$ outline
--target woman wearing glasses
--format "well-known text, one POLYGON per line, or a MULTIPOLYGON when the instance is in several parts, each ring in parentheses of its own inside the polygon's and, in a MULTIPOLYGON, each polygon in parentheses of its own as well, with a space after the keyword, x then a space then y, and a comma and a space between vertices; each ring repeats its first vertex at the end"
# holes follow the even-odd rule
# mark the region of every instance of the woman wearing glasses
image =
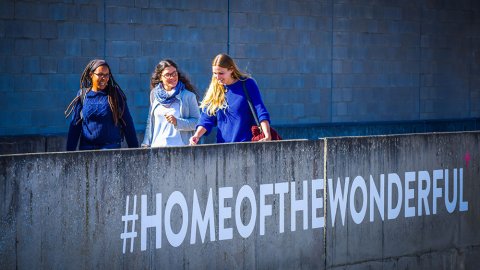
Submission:
POLYGON ((105 60, 96 59, 89 62, 82 73, 80 81, 80 89, 77 95, 67 108, 65 113, 67 117, 72 114, 67 141, 67 151, 74 151, 77 147, 78 141, 80 141, 79 150, 113 149, 121 147, 124 136, 129 147, 134 148, 139 146, 133 121, 128 108, 125 94, 114 79, 109 66, 105 60))
POLYGON ((146 126, 144 139, 142 143, 142 147, 153 147, 176 146, 188 145, 200 115, 198 105, 196 89, 187 78, 179 69, 176 63, 171 60, 167 59, 159 62, 151 76, 150 85, 150 106, 146 126))

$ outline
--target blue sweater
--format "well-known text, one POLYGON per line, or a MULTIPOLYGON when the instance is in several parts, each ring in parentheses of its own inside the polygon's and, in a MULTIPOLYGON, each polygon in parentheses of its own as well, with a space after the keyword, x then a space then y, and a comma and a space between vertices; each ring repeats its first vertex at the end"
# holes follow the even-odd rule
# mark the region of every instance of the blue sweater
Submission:
POLYGON ((138 147, 138 142, 133 121, 126 103, 123 118, 125 125, 120 121, 119 126, 114 125, 113 115, 108 102, 108 95, 103 91, 90 91, 86 94, 84 102, 77 102, 74 108, 68 134, 67 143, 67 151, 72 151, 76 150, 77 144, 80 137, 79 150, 110 148, 118 148, 123 139, 124 134, 129 148, 138 147), (77 122, 80 118, 80 111, 83 116, 81 121, 77 124, 77 122), (107 146, 118 144, 118 147, 109 147, 107 146))
MULTIPOLYGON (((256 125, 255 121, 249 107, 243 88, 243 82, 238 80, 235 84, 227 85, 226 99, 228 106, 225 110, 218 110, 214 116, 209 116, 204 109, 203 109, 197 126, 201 126, 207 129, 207 135, 215 125, 218 127, 217 136, 217 143, 232 142, 238 142, 251 141, 252 135, 251 130, 251 126, 256 125)), ((254 80, 249 78, 245 81, 246 85, 245 85, 260 122, 264 120, 270 121, 269 114, 261 98, 258 86, 254 80)))

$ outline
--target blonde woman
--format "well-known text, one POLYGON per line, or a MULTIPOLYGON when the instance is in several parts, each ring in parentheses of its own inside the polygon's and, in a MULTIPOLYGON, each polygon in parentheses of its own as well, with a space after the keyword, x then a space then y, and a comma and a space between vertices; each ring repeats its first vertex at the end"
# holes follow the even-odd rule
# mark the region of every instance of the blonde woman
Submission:
POLYGON ((194 135, 189 139, 190 145, 196 145, 202 136, 209 133, 213 127, 217 127, 217 143, 252 141, 251 127, 256 124, 248 104, 244 91, 244 83, 248 92, 265 136, 261 141, 271 141, 270 126, 270 119, 269 114, 263 102, 256 82, 246 74, 240 71, 231 57, 225 54, 219 54, 214 59, 212 63, 212 78, 208 89, 201 103, 200 107, 202 111, 194 135))

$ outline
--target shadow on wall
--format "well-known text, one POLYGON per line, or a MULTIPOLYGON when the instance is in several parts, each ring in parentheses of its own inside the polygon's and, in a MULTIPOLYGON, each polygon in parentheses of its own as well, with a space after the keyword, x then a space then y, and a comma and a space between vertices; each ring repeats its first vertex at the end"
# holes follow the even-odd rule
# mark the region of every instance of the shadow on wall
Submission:
MULTIPOLYGON (((27 153, 59 152, 64 152, 66 148, 66 144, 67 134, 63 135, 47 135, 43 136, 41 135, 19 136, 10 136, 0 137, 0 155, 22 154, 27 153)), ((208 144, 215 143, 216 132, 214 131, 209 135, 202 139, 202 144, 208 144)), ((136 133, 140 145, 143 140, 144 136, 143 132, 136 133)), ((122 147, 127 149, 127 144, 123 140, 122 147)))
MULTIPOLYGON (((327 137, 356 136, 383 135, 417 133, 447 132, 480 130, 480 119, 445 120, 433 120, 402 122, 346 123, 332 123, 313 125, 279 126, 274 126, 284 139, 307 139, 312 140, 327 137)), ((33 135, 29 136, 12 136, 0 137, 0 155, 4 155, 26 153, 59 152, 65 151, 66 139, 66 135, 33 135)), ((211 144, 216 142, 216 130, 212 130, 210 134, 202 139, 202 144, 211 144)), ((137 137, 140 144, 143 140, 143 132, 138 132, 137 137)), ((127 147, 125 141, 122 147, 127 147)))

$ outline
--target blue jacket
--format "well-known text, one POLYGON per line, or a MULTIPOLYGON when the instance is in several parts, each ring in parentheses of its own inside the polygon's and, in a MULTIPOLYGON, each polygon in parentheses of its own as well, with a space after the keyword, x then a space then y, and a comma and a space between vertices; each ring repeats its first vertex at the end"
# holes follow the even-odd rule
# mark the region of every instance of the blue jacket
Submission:
MULTIPOLYGON (((228 106, 225 110, 217 110, 216 115, 210 116, 203 109, 197 126, 203 126, 207 131, 206 136, 210 132, 213 127, 217 126, 217 143, 232 142, 238 142, 251 141, 252 138, 251 127, 256 124, 248 104, 243 88, 243 81, 238 80, 235 84, 227 85, 226 99, 228 106)), ((259 120, 259 122, 266 120, 270 122, 270 116, 262 100, 257 84, 252 78, 248 78, 245 82, 245 85, 259 120)))
POLYGON ((75 151, 80 137, 80 141, 79 150, 94 149, 111 148, 109 145, 119 145, 115 148, 119 148, 124 136, 130 148, 138 147, 138 142, 133 121, 126 102, 123 117, 125 125, 121 121, 117 127, 113 120, 113 115, 108 102, 108 95, 103 91, 88 91, 83 102, 77 102, 74 108, 67 138, 67 151, 75 151))
MULTIPOLYGON (((177 124, 175 127, 180 133, 182 140, 186 146, 189 144, 189 139, 194 133, 195 127, 200 116, 200 113, 196 96, 195 94, 187 90, 182 90, 176 97, 180 103, 180 118, 177 118, 177 124)), ((153 90, 150 93, 150 103, 149 112, 147 120, 145 132, 144 139, 141 145, 144 146, 150 146, 152 142, 152 139, 154 131, 152 127, 156 126, 155 125, 154 120, 153 113, 156 107, 152 108, 152 106, 155 96, 154 98, 153 90)))

